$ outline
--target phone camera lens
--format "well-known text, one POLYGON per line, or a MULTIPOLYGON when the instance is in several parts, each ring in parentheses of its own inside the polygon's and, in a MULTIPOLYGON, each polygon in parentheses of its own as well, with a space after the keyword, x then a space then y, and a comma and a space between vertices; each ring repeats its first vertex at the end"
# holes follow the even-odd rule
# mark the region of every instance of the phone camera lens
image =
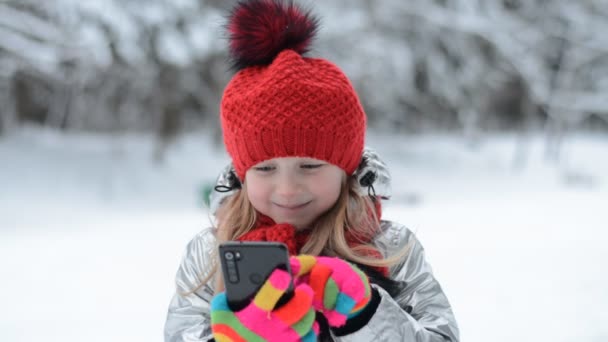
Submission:
POLYGON ((234 254, 231 252, 226 252, 225 255, 225 259, 228 260, 233 260, 234 258, 234 254))

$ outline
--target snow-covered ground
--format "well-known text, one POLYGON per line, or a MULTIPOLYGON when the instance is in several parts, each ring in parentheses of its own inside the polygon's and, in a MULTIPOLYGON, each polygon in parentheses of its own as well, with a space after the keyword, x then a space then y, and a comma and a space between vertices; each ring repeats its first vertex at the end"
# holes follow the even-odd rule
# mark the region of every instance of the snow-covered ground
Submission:
MULTIPOLYGON (((130 135, 126 136, 63 135, 53 132, 27 129, 0 139, 0 340, 5 341, 161 341, 166 309, 173 291, 173 277, 186 242, 210 220, 199 199, 200 184, 214 180, 216 174, 228 160, 222 149, 215 149, 207 134, 188 135, 177 142, 161 166, 152 161, 154 145, 150 137, 130 135)), ((576 135, 566 140, 560 165, 545 163, 542 137, 538 136, 528 140, 528 158, 524 166, 514 167, 515 137, 509 135, 488 137, 474 149, 457 136, 385 137, 372 134, 367 141, 383 155, 393 173, 393 200, 386 204, 385 218, 397 220, 411 226, 426 247, 428 258, 452 303, 461 328, 463 342, 511 341, 608 341, 608 136, 576 135)))

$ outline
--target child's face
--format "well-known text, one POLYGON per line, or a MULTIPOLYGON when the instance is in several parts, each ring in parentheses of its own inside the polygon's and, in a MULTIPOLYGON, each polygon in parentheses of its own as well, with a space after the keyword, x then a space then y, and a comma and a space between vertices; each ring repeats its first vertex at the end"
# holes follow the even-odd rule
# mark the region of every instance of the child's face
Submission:
POLYGON ((294 157, 269 159, 252 167, 246 173, 245 179, 248 198, 257 211, 272 218, 277 223, 288 223, 293 225, 299 230, 308 228, 319 216, 331 208, 339 198, 342 180, 345 175, 344 171, 335 165, 317 159, 294 157))

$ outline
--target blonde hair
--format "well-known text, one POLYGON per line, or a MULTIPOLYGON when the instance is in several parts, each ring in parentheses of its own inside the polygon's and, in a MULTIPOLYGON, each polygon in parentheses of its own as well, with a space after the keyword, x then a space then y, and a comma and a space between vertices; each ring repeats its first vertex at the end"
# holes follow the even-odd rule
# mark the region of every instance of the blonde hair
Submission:
MULTIPOLYGON (((397 263, 405 257, 409 249, 407 246, 394 255, 386 256, 381 259, 370 256, 370 252, 379 252, 377 248, 369 241, 362 240, 353 248, 346 239, 346 231, 350 231, 351 235, 355 237, 369 237, 371 232, 376 232, 380 230, 380 222, 377 216, 374 202, 370 196, 359 194, 357 180, 353 177, 343 179, 339 197, 333 207, 316 219, 309 236, 308 240, 299 252, 302 254, 334 256, 366 266, 377 267, 388 267, 397 263)), ((217 226, 217 244, 227 241, 236 240, 255 228, 258 217, 258 213, 248 199, 246 191, 246 183, 242 188, 224 202, 216 212, 217 226)), ((217 254, 215 255, 210 272, 191 293, 208 283, 215 274, 219 273, 215 283, 215 288, 219 290, 223 289, 223 282, 221 278, 221 272, 217 272, 218 268, 217 254)))

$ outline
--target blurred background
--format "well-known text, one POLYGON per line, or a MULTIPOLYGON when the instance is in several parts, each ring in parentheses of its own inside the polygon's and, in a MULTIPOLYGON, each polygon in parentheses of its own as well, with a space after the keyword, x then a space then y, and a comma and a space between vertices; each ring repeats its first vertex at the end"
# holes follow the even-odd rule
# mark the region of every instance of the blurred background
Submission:
MULTIPOLYGON (((393 197, 385 203, 385 217, 406 224, 418 235, 458 318, 463 341, 608 341, 608 264, 608 95, 608 2, 604 0, 384 0, 300 1, 321 17, 321 28, 310 55, 329 59, 343 69, 358 91, 370 121, 367 143, 382 155, 393 174, 393 197)), ((232 75, 227 62, 224 17, 235 1, 205 0, 0 0, 0 273, 0 338, 4 341, 161 341, 167 306, 174 290, 173 278, 186 243, 211 221, 205 201, 219 171, 229 162, 222 145, 218 109, 223 89, 232 75)))

